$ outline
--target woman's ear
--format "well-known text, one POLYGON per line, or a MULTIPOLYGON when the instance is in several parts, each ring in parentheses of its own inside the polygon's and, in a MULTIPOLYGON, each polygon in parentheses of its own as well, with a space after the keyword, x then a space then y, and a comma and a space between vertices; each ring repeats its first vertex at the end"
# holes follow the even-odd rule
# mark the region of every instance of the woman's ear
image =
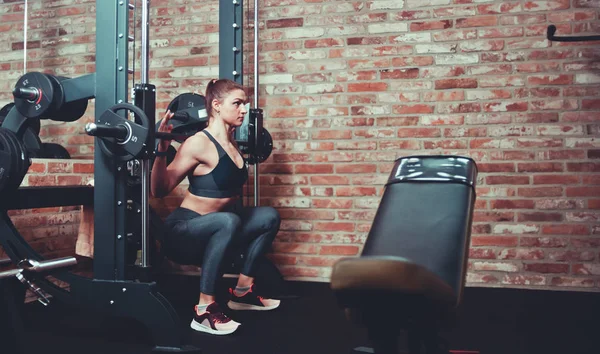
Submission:
POLYGON ((212 107, 215 112, 220 112, 221 108, 221 104, 220 103, 217 99, 213 99, 212 102, 212 107))

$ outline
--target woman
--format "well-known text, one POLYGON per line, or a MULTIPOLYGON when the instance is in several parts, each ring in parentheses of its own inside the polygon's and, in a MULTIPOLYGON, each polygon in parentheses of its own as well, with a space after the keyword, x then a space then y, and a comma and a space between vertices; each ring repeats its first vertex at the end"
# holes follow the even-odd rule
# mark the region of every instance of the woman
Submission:
MULTIPOLYGON (((165 219, 166 232, 164 246, 166 255, 175 262, 183 264, 196 264, 202 267, 199 302, 195 307, 195 316, 191 323, 192 329, 212 334, 229 334, 234 332, 240 324, 227 317, 215 301, 215 284, 222 275, 222 266, 231 260, 234 250, 244 251, 244 263, 235 289, 229 289, 230 295, 229 308, 236 310, 271 310, 279 307, 279 300, 266 299, 259 296, 253 291, 254 273, 261 257, 268 251, 279 229, 280 217, 277 211, 271 207, 239 208, 242 188, 247 178, 247 166, 233 138, 234 129, 242 124, 246 112, 245 104, 247 100, 244 87, 230 80, 211 80, 206 89, 206 107, 209 119, 207 127, 186 140, 179 149, 172 163, 166 166, 166 158, 160 154, 167 151, 170 141, 161 141, 158 147, 158 153, 153 165, 151 179, 151 194, 156 197, 162 197, 168 194, 187 176, 189 180, 189 188, 180 206, 165 219)), ((173 129, 168 123, 173 113, 167 112, 159 127, 160 132, 169 132, 173 129)))

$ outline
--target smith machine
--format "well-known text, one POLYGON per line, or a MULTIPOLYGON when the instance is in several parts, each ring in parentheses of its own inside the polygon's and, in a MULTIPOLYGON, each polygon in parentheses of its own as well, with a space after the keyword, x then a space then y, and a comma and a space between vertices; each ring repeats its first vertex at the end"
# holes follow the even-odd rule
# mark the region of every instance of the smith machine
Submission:
MULTIPOLYGON (((25 292, 21 283, 28 285, 46 304, 50 296, 58 301, 110 316, 134 318, 147 327, 154 342, 154 351, 173 352, 199 352, 198 348, 182 344, 181 321, 170 303, 157 289, 157 285, 143 276, 150 270, 149 213, 148 207, 150 162, 155 153, 155 140, 169 136, 155 131, 156 87, 148 82, 149 43, 148 39, 150 0, 143 0, 141 40, 141 82, 134 85, 134 104, 127 103, 129 66, 129 22, 134 5, 122 0, 96 0, 96 72, 76 78, 64 78, 35 72, 27 73, 19 79, 14 90, 15 104, 6 117, 0 132, 0 243, 16 268, 0 274, 0 323, 13 333, 12 353, 22 353, 22 325, 19 314, 25 292), (19 187, 31 163, 27 150, 20 139, 26 127, 42 119, 76 121, 86 112, 88 100, 95 98, 95 121, 86 125, 86 133, 95 136, 94 169, 95 187, 81 186, 19 187), (93 204, 95 223, 93 279, 80 276, 67 270, 77 263, 73 257, 45 261, 19 234, 8 215, 7 210, 93 204), (141 170, 141 222, 142 238, 141 261, 135 274, 140 277, 132 280, 128 270, 126 234, 128 223, 137 222, 127 218, 127 200, 131 198, 127 180, 131 178, 131 163, 138 160, 141 170), (58 286, 47 278, 48 274, 67 284, 66 288, 58 286)), ((243 9, 242 0, 220 0, 220 76, 243 84, 243 9)), ((262 110, 258 108, 258 62, 255 54, 254 72, 254 104, 243 125, 235 132, 235 138, 254 166, 254 204, 258 206, 258 164, 269 156, 272 145, 271 137, 262 126, 262 110)), ((255 23, 258 23, 258 4, 255 0, 255 23)), ((192 115, 196 115, 201 107, 194 107, 192 115)), ((255 26, 255 38, 258 38, 258 26, 255 26)), ((255 53, 258 47, 255 39, 255 53)))

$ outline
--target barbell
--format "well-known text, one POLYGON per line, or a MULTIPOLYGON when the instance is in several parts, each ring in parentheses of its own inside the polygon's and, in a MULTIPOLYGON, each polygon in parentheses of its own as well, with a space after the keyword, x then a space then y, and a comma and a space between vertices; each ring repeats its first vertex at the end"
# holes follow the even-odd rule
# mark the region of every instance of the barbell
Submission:
POLYGON ((68 102, 65 101, 65 94, 62 82, 70 78, 37 72, 29 72, 20 77, 15 86, 13 93, 15 106, 19 113, 28 118, 46 119, 50 119, 58 121, 72 122, 84 115, 88 105, 88 99, 86 98, 68 102))

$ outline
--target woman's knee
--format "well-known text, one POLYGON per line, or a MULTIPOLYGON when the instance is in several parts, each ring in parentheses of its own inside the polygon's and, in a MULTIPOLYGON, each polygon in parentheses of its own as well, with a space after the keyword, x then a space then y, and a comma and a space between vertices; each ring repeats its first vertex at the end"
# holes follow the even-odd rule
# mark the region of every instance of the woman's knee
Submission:
POLYGON ((280 225, 281 219, 279 212, 274 208, 269 206, 261 206, 260 209, 260 216, 266 225, 269 225, 269 229, 271 230, 275 229, 278 230, 280 225))
POLYGON ((225 232, 231 235, 235 234, 241 225, 241 220, 239 216, 233 213, 227 212, 220 212, 215 215, 215 219, 216 227, 218 227, 218 230, 225 232))

